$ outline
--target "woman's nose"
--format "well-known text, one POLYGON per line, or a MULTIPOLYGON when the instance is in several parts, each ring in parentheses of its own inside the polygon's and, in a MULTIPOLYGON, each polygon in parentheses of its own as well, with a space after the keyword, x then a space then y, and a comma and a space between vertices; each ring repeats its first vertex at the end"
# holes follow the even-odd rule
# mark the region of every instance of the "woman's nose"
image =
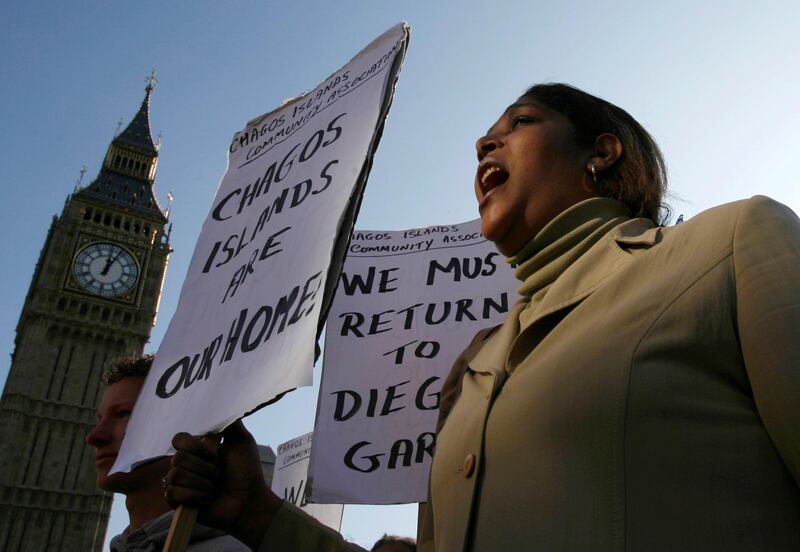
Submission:
POLYGON ((477 140, 476 145, 477 156, 479 161, 489 153, 499 147, 500 143, 499 137, 494 133, 488 133, 477 140))

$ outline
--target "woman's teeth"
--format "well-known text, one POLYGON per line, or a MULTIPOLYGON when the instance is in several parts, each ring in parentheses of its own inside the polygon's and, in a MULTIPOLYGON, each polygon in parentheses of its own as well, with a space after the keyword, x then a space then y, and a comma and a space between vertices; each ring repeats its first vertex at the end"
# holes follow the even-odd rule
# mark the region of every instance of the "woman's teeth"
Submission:
POLYGON ((488 183, 489 179, 491 175, 496 173, 500 171, 501 169, 500 168, 495 166, 491 166, 484 172, 482 176, 481 182, 485 187, 488 183))
POLYGON ((501 168, 493 165, 489 167, 481 173, 480 181, 481 187, 485 193, 505 183, 509 176, 508 172, 501 168))

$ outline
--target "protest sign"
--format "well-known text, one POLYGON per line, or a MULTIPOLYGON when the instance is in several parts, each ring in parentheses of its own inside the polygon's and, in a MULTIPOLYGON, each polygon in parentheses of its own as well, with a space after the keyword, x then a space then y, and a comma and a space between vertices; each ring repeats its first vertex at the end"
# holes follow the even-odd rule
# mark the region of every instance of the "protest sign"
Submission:
POLYGON ((299 507, 322 523, 339 532, 344 507, 340 504, 314 504, 307 502, 306 491, 306 483, 309 463, 312 447, 312 439, 313 433, 308 433, 279 445, 274 469, 271 489, 280 497, 299 507))
POLYGON ((290 389, 311 384, 315 344, 341 268, 341 264, 407 44, 408 27, 401 23, 383 34, 342 68, 308 93, 253 121, 234 135, 229 148, 228 165, 198 239, 177 307, 143 388, 112 472, 129 470, 136 462, 170 453, 170 438, 180 430, 196 434, 218 431, 290 389))
POLYGON ((478 330, 501 323, 516 298, 517 282, 508 263, 480 233, 480 220, 466 223, 401 231, 355 231, 337 294, 328 318, 322 379, 314 436, 311 473, 312 501, 325 503, 382 504, 425 501, 441 387, 453 362, 478 330))

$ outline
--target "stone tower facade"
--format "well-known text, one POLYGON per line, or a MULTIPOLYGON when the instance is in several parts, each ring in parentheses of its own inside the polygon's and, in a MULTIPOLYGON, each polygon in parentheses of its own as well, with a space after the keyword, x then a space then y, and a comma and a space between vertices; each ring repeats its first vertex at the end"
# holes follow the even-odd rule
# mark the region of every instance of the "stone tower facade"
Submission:
POLYGON ((102 391, 98 378, 109 360, 124 355, 141 354, 154 325, 169 253, 168 214, 160 209, 153 191, 159 148, 153 141, 149 121, 149 108, 154 79, 150 80, 142 105, 126 129, 112 140, 96 180, 69 195, 60 216, 54 216, 34 272, 16 330, 15 348, 0 405, 0 550, 8 552, 64 550, 85 551, 101 550, 113 496, 95 487, 94 452, 83 440, 94 423, 96 410, 102 391))

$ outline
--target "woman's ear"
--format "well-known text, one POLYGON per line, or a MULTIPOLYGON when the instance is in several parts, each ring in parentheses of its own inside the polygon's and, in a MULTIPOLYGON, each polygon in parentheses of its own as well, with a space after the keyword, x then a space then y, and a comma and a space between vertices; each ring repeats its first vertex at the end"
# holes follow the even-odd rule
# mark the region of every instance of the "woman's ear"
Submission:
POLYGON ((591 172, 593 166, 596 174, 600 174, 612 166, 622 156, 624 149, 621 141, 615 134, 609 133, 602 133, 595 140, 592 156, 589 159, 587 165, 587 171, 591 172))

